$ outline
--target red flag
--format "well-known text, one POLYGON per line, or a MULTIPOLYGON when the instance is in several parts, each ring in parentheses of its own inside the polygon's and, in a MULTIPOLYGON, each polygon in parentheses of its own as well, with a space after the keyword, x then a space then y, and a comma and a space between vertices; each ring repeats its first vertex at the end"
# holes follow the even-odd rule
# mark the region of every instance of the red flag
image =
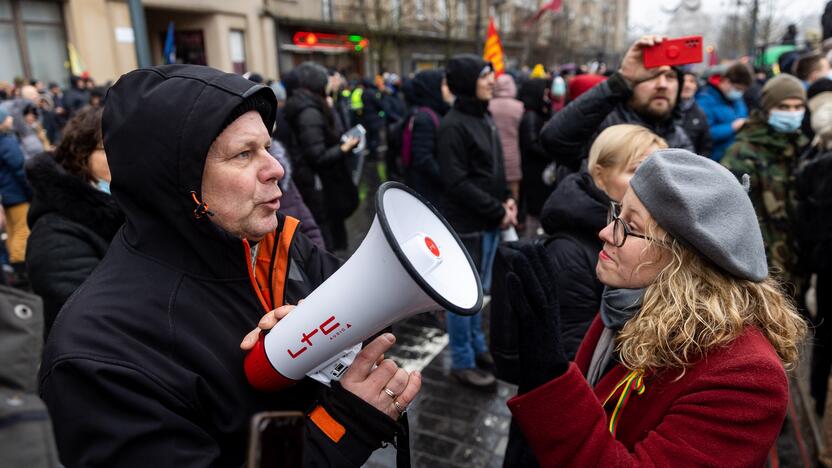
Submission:
POLYGON ((503 73, 505 68, 504 61, 504 55, 501 43, 493 18, 490 18, 488 30, 484 47, 483 59, 492 63, 496 76, 498 77, 503 73))
POLYGON ((528 26, 534 23, 539 20, 542 15, 547 11, 553 11, 551 12, 556 13, 561 9, 562 5, 562 0, 552 0, 543 5, 532 17, 525 22, 525 25, 528 26))

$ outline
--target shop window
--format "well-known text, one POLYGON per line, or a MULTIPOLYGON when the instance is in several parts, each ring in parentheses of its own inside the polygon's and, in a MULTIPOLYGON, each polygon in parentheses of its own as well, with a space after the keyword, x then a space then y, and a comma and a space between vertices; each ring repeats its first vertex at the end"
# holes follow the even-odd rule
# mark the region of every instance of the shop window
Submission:
POLYGON ((230 48, 231 61, 234 73, 243 74, 247 72, 244 36, 244 32, 240 30, 231 30, 229 34, 230 48))
POLYGON ((67 84, 69 74, 67 55, 67 46, 63 21, 62 5, 59 1, 11 0, 0 0, 0 44, 4 44, 4 53, 0 55, 0 80, 10 81, 19 76, 67 84))

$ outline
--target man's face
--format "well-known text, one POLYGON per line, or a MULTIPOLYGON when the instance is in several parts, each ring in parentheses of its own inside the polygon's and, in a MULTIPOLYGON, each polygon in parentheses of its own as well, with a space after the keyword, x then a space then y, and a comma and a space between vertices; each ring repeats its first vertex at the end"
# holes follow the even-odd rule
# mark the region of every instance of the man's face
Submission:
POLYGON ((479 77, 476 84, 476 97, 481 101, 490 101, 493 97, 495 82, 495 73, 491 71, 479 77))
POLYGON ((630 99, 629 104, 634 110, 640 114, 659 120, 663 120, 669 117, 676 103, 678 91, 678 76, 676 71, 669 67, 665 66, 658 69, 659 73, 656 77, 638 84, 633 87, 633 95, 630 99))
POLYGON ((258 111, 249 111, 238 118, 223 131, 210 147, 205 164, 202 182, 202 197, 214 214, 210 219, 225 231, 239 238, 258 241, 277 228, 276 212, 280 205, 279 199, 282 195, 277 183, 284 175, 284 169, 267 150, 271 143, 271 138, 258 111))
POLYGON ((684 81, 683 88, 681 94, 681 99, 689 99, 693 98, 697 90, 697 85, 696 78, 690 74, 685 74, 684 77, 684 81))

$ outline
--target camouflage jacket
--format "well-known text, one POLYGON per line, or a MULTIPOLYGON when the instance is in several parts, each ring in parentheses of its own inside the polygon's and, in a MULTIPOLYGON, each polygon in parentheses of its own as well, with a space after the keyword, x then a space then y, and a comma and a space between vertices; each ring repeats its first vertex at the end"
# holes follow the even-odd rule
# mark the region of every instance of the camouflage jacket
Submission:
POLYGON ((797 286, 801 286, 802 280, 798 272, 798 256, 797 243, 792 221, 796 210, 796 194, 794 176, 800 149, 809 141, 800 133, 786 134, 775 132, 759 115, 755 115, 737 135, 734 143, 728 149, 720 162, 741 180, 744 173, 750 176, 750 196, 758 217, 767 254, 769 266, 779 275, 780 279, 797 286))

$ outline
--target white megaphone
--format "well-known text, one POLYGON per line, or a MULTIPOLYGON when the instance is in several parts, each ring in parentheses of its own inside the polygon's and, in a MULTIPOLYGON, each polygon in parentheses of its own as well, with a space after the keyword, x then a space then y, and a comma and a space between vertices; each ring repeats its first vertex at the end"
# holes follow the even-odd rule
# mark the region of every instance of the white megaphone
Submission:
POLYGON ((348 261, 263 337, 246 357, 244 365, 247 378, 252 386, 263 391, 273 391, 288 387, 308 374, 325 383, 339 378, 349 366, 364 340, 393 323, 416 314, 443 308, 458 314, 471 315, 481 310, 483 301, 482 287, 476 268, 455 232, 437 210, 414 191, 402 184, 389 181, 380 187, 376 197, 376 216, 368 233, 360 246, 348 261))

